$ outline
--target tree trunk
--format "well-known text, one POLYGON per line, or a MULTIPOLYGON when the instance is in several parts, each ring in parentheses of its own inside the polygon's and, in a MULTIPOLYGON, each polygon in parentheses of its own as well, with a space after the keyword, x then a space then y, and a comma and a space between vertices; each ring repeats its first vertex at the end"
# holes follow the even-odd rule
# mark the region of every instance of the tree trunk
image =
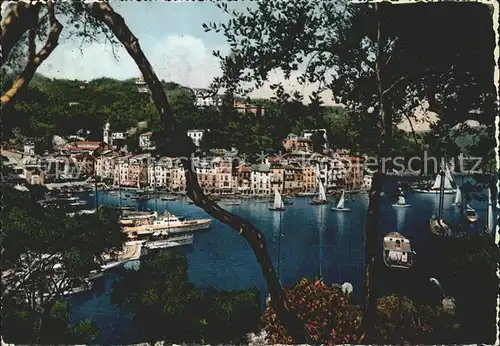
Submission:
MULTIPOLYGON (((204 195, 198 183, 193 164, 190 158, 185 158, 183 162, 186 176, 188 196, 193 200, 196 205, 218 220, 230 226, 235 230, 239 231, 240 235, 247 241, 252 249, 261 268, 270 294, 272 303, 280 322, 292 337, 295 343, 306 343, 310 341, 310 337, 306 332, 303 322, 290 309, 284 291, 279 282, 270 257, 263 234, 255 226, 243 219, 226 211, 204 195)), ((145 81, 151 91, 153 101, 162 118, 163 130, 165 135, 171 135, 175 130, 175 121, 164 90, 152 67, 140 47, 137 39, 131 32, 122 17, 112 9, 108 3, 100 2, 90 4, 91 13, 94 17, 106 24, 125 47, 127 51, 134 60, 142 73, 145 81)), ((175 143, 181 146, 187 146, 190 140, 185 134, 183 141, 188 143, 175 143)))
POLYGON ((375 321, 376 311, 376 298, 372 294, 372 289, 376 279, 376 267, 375 263, 378 249, 377 238, 377 233, 381 200, 381 195, 386 167, 383 160, 390 154, 390 145, 392 134, 392 106, 383 88, 384 84, 383 74, 384 58, 383 50, 385 43, 385 39, 382 24, 381 8, 384 5, 375 4, 378 17, 377 34, 377 43, 376 74, 379 95, 380 111, 380 116, 382 120, 382 124, 380 134, 380 143, 378 157, 378 168, 373 178, 369 199, 369 203, 366 220, 365 233, 365 301, 362 325, 365 343, 370 341, 373 335, 372 330, 375 321))
POLYGON ((40 2, 33 3, 29 2, 18 2, 9 5, 13 7, 8 11, 7 15, 2 24, 1 40, 2 50, 2 54, 0 60, 0 66, 3 66, 7 60, 12 49, 19 41, 22 37, 24 33, 31 29, 36 28, 38 23, 38 18, 40 7, 40 2))

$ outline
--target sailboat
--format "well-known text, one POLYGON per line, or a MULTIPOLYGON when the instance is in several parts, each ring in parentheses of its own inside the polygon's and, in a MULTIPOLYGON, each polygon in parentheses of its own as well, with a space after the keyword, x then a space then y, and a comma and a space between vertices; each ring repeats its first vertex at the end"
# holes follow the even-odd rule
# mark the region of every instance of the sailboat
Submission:
POLYGON ((455 197, 453 205, 457 206, 461 206, 462 202, 461 204, 462 199, 461 194, 461 188, 457 186, 455 197))
POLYGON ((493 227, 494 229, 494 219, 492 202, 491 189, 490 187, 488 190, 488 209, 487 224, 487 228, 490 234, 494 232, 493 227))
POLYGON ((462 210, 464 217, 471 223, 473 223, 477 221, 478 217, 476 211, 471 206, 467 204, 466 206, 467 207, 462 210))
POLYGON ((406 201, 403 190, 399 186, 398 191, 399 189, 396 203, 395 203, 391 206, 396 207, 408 207, 410 206, 406 201))
POLYGON ((274 200, 273 207, 270 207, 269 210, 276 211, 283 211, 285 210, 283 201, 281 195, 278 190, 279 189, 275 188, 274 200))
POLYGON ((326 197, 326 193, 325 188, 322 181, 321 181, 319 173, 319 168, 317 165, 316 169, 317 173, 318 192, 318 196, 316 199, 312 199, 310 203, 308 204, 315 205, 322 205, 327 204, 329 203, 326 197))
POLYGON ((336 207, 331 208, 332 211, 351 211, 351 209, 349 208, 345 208, 345 192, 343 191, 339 201, 336 207))
POLYGON ((445 173, 443 169, 442 169, 439 176, 443 176, 439 180, 440 184, 439 197, 439 208, 437 216, 432 216, 429 222, 431 232, 437 235, 447 235, 447 236, 451 234, 451 229, 448 223, 444 220, 443 216, 444 198, 445 177, 445 173))
POLYGON ((418 193, 431 193, 436 194, 434 193, 452 194, 456 193, 456 189, 452 187, 452 183, 455 183, 450 170, 448 164, 444 164, 444 168, 441 168, 441 172, 437 175, 433 185, 429 188, 425 189, 417 188, 412 189, 418 193), (443 189, 441 189, 442 181, 443 179, 443 189))

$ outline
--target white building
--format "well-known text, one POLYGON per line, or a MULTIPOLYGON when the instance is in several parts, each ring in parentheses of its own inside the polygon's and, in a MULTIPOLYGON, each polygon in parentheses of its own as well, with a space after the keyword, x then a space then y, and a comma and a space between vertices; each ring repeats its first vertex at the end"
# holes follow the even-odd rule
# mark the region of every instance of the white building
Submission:
POLYGON ((161 158, 160 160, 151 162, 148 167, 148 185, 153 186, 166 188, 170 186, 173 164, 172 159, 168 158, 161 158))
MULTIPOLYGON (((189 130, 187 131, 187 135, 192 139, 194 144, 198 147, 200 146, 201 140, 205 132, 205 130, 197 129, 192 129, 194 130, 189 130)), ((209 131, 208 129, 207 131, 209 131)))
POLYGON ((34 144, 30 143, 26 143, 25 145, 24 143, 24 151, 23 149, 24 155, 32 156, 35 156, 35 148, 34 144))
POLYGON ((252 194, 271 194, 271 187, 270 182, 271 178, 270 169, 269 165, 263 164, 253 166, 250 174, 251 186, 251 190, 252 194))
POLYGON ((115 165, 117 158, 118 157, 112 156, 105 156, 104 152, 103 155, 98 157, 95 162, 96 166, 95 167, 97 176, 101 177, 101 179, 113 179, 114 181, 115 169, 115 165))
POLYGON ((152 132, 146 132, 148 133, 144 133, 139 136, 139 147, 142 149, 149 149, 152 147, 152 143, 151 139, 152 135, 152 132))
POLYGON ((210 93, 210 91, 205 89, 195 89, 194 91, 193 89, 195 96, 195 105, 200 108, 209 107, 217 107, 222 105, 222 100, 218 95, 212 96, 208 96, 210 93))

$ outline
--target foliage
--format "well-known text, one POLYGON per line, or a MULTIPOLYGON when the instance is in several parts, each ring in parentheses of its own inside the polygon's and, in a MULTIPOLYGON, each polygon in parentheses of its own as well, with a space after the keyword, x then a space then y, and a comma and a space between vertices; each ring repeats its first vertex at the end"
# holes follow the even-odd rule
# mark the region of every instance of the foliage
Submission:
POLYGON ((118 304, 127 306, 131 309, 134 323, 139 331, 141 339, 154 341, 163 340, 175 343, 190 341, 198 343, 238 343, 242 341, 246 333, 254 330, 259 321, 260 312, 257 292, 252 290, 248 291, 221 292, 214 290, 210 290, 204 293, 198 293, 187 278, 187 263, 182 249, 175 248, 167 251, 153 252, 142 260, 139 271, 125 272, 113 288, 112 301, 118 304))
POLYGON ((40 320, 38 314, 25 305, 8 298, 3 300, 2 317, 2 321, 3 337, 6 342, 31 344, 36 342, 40 343, 75 344, 89 343, 94 340, 98 335, 99 331, 90 320, 83 320, 79 322, 74 326, 68 326, 68 322, 69 303, 66 301, 54 301, 49 304, 46 311, 40 320))
POLYGON ((493 343, 496 337, 496 301, 500 282, 496 274, 497 267, 500 259, 500 251, 492 236, 471 235, 473 236, 453 238, 444 240, 436 245, 435 255, 432 259, 435 264, 432 268, 431 275, 439 280, 446 294, 455 298, 457 318, 460 324, 459 334, 454 342, 467 343, 471 342, 478 343, 493 343))
MULTIPOLYGON (((337 286, 327 285, 318 280, 311 282, 303 278, 295 287, 286 291, 292 308, 306 323, 306 327, 316 343, 327 344, 354 343, 359 341, 360 333, 361 309, 349 303, 349 297, 337 286)), ((399 297, 392 295, 378 299, 375 326, 374 342, 385 344, 430 343, 443 341, 439 338, 451 327, 452 316, 447 313, 440 307, 435 308, 425 305, 420 305, 405 297, 399 297)), ((264 328, 267 333, 267 341, 271 343, 289 344, 293 341, 280 324, 273 310, 268 304, 263 316, 264 328)))
MULTIPOLYGON (((306 323, 306 329, 315 343, 323 343, 334 344, 355 342, 359 340, 361 321, 361 312, 348 304, 348 298, 338 287, 325 285, 322 281, 317 280, 313 282, 303 279, 296 284, 294 288, 285 290, 291 309, 306 323)), ((267 334, 267 340, 271 343, 289 344, 294 343, 287 331, 280 325, 277 317, 273 309, 269 304, 263 316, 263 320, 267 334)))
MULTIPOLYGON (((43 331, 38 323, 34 324, 29 322, 31 318, 43 320, 56 299, 65 291, 80 285, 91 270, 98 268, 103 261, 102 255, 120 250, 125 238, 118 223, 118 213, 115 209, 101 208, 97 213, 89 215, 78 215, 71 217, 67 215, 68 210, 56 208, 44 208, 35 201, 40 198, 41 191, 25 193, 3 185, 1 189, 3 199, 1 236, 2 240, 2 272, 11 273, 3 278, 2 300, 11 302, 12 311, 5 311, 11 317, 21 314, 31 328, 35 328, 36 337, 41 337, 43 331), (62 271, 55 270, 56 265, 61 265, 62 271)), ((82 324, 79 330, 93 331, 87 324, 82 324)), ((33 333, 27 331, 26 338, 33 333)))
POLYGON ((432 308, 429 306, 418 304, 414 302, 406 297, 399 297, 395 295, 378 298, 377 305, 377 318, 375 322, 375 336, 374 341, 382 344, 413 344, 442 342, 442 340, 436 341, 436 337, 442 336, 451 325, 452 316, 445 312, 442 307, 432 308))

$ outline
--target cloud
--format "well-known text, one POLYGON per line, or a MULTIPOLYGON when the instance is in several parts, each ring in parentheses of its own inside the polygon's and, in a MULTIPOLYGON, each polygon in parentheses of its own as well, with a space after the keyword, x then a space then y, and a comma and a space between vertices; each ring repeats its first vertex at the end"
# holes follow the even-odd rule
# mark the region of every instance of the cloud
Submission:
MULTIPOLYGON (((228 53, 229 46, 208 47, 201 38, 190 35, 169 35, 163 40, 151 40, 145 39, 140 41, 141 46, 160 79, 176 82, 185 86, 197 88, 207 88, 214 78, 220 75, 219 60, 212 55, 212 50, 219 50, 223 55, 228 53)), ((54 78, 85 80, 91 80, 96 78, 107 77, 118 79, 126 79, 140 76, 140 72, 133 60, 121 45, 113 47, 108 43, 97 43, 87 44, 80 47, 71 41, 64 41, 40 67, 39 72, 47 76, 54 78)), ((274 95, 269 85, 282 82, 287 92, 300 91, 304 96, 304 103, 309 103, 309 95, 318 88, 316 84, 298 85, 297 78, 302 71, 293 72, 290 80, 285 80, 284 75, 279 69, 269 74, 269 81, 265 83, 263 87, 251 93, 250 97, 261 98, 270 98, 274 95)), ((326 105, 334 105, 331 92, 327 91, 321 94, 326 105)))

